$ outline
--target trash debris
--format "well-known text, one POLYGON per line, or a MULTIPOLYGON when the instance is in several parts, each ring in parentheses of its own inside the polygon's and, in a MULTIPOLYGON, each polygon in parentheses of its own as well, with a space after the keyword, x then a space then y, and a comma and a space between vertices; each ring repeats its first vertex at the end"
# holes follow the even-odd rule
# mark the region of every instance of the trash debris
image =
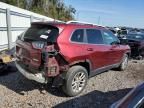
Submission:
POLYGON ((9 50, 5 50, 0 52, 0 59, 2 59, 3 63, 8 63, 14 61, 15 59, 14 60, 15 47, 13 47, 13 48, 9 50))
POLYGON ((0 77, 2 75, 6 75, 13 72, 17 72, 17 69, 13 63, 14 59, 14 51, 15 49, 14 48, 10 50, 1 51, 0 54, 0 77))

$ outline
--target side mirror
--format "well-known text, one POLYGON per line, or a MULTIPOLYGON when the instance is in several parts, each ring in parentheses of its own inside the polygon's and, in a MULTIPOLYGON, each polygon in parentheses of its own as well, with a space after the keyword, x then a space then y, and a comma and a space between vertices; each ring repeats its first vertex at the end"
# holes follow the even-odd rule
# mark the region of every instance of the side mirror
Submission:
POLYGON ((112 45, 119 45, 120 43, 120 41, 115 41, 110 44, 112 45))

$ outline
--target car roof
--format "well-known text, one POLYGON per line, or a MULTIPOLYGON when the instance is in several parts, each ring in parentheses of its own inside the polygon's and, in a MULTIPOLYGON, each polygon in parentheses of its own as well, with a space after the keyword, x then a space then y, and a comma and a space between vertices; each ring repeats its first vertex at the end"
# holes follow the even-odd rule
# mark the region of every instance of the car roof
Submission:
POLYGON ((50 22, 32 22, 31 25, 36 25, 34 24, 38 25, 36 24, 45 25, 49 25, 59 27, 63 26, 61 27, 64 27, 69 26, 79 28, 83 27, 81 28, 97 28, 102 29, 106 29, 108 28, 98 25, 87 24, 77 23, 72 23, 58 22, 52 21, 50 22))

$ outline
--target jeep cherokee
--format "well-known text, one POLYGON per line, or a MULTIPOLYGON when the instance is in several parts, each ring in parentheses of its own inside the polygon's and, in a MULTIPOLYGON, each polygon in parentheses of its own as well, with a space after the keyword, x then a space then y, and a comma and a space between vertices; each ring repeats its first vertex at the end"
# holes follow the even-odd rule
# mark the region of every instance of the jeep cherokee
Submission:
POLYGON ((67 95, 71 96, 75 96, 82 92, 85 87, 87 83, 88 78, 89 78, 103 72, 113 68, 117 68, 120 70, 126 69, 128 62, 128 57, 130 53, 130 48, 126 45, 120 45, 117 37, 112 34, 109 30, 104 27, 97 25, 83 23, 77 22, 62 23, 52 22, 35 22, 30 25, 32 26, 19 36, 16 42, 16 66, 21 73, 27 78, 31 80, 34 80, 40 83, 46 83, 51 82, 53 86, 61 86, 63 90, 67 95))

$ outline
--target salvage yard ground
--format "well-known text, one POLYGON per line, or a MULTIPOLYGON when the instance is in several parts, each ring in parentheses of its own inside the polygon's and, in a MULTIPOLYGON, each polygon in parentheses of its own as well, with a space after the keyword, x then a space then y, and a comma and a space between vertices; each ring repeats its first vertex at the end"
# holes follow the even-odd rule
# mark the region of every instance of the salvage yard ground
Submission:
POLYGON ((125 71, 119 71, 111 70, 107 72, 103 73, 92 78, 88 81, 88 84, 82 94, 76 97, 66 97, 64 93, 62 93, 60 89, 55 88, 51 88, 50 85, 46 86, 43 86, 33 81, 30 81, 25 78, 18 72, 10 73, 4 76, 0 76, 0 107, 3 108, 47 108, 51 107, 58 108, 80 108, 84 107, 87 108, 87 107, 91 108, 95 107, 96 108, 105 108, 109 107, 112 103, 118 100, 124 96, 134 87, 141 82, 144 81, 144 60, 139 61, 133 60, 132 59, 129 63, 128 69, 125 71))

